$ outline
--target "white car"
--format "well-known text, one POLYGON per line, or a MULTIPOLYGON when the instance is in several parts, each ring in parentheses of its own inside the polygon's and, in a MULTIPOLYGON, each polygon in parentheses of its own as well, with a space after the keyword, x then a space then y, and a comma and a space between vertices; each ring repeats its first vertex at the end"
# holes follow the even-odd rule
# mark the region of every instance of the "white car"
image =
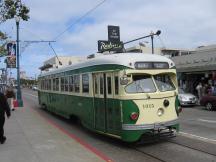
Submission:
POLYGON ((194 95, 190 93, 186 93, 186 92, 179 88, 178 91, 179 92, 178 97, 179 101, 181 106, 193 106, 197 104, 198 100, 198 98, 194 95))
POLYGON ((37 91, 38 89, 38 87, 36 86, 32 86, 32 90, 37 91))

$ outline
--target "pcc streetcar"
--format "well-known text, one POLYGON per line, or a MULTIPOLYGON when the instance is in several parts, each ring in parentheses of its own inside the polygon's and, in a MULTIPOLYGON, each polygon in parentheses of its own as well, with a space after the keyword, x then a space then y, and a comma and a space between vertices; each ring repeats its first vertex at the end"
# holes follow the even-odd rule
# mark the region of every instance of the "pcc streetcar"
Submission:
POLYGON ((158 55, 135 53, 119 53, 115 54, 102 55, 91 59, 87 59, 86 61, 44 73, 39 76, 39 88, 38 92, 39 104, 48 110, 67 118, 75 116, 80 119, 81 123, 88 129, 114 137, 118 138, 124 141, 131 142, 137 141, 147 134, 153 135, 158 134, 169 136, 179 130, 178 116, 179 110, 178 104, 176 71, 174 63, 169 59, 163 56, 158 55))

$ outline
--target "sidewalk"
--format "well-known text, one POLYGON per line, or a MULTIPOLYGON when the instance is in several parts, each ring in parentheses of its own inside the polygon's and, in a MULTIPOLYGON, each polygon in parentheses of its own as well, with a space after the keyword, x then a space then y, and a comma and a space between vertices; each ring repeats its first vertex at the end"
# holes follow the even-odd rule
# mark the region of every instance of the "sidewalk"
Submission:
POLYGON ((5 124, 5 134, 7 138, 6 142, 2 146, 0 143, 0 162, 100 162, 105 161, 76 141, 65 134, 55 127, 51 125, 36 112, 28 107, 23 107, 13 111, 10 119, 6 119, 5 124))

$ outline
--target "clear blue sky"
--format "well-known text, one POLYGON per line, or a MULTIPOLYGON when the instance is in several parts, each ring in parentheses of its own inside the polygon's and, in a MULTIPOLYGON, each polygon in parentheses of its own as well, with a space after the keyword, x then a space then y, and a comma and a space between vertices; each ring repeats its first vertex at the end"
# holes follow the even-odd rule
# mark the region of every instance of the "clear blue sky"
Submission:
MULTIPOLYGON (((216 2, 215 0, 171 0, 151 0, 107 0, 106 2, 62 35, 53 45, 58 55, 66 55, 81 56, 91 54, 97 51, 97 40, 102 40, 107 39, 107 25, 116 25, 120 26, 121 34, 121 40, 124 41, 130 40, 150 33, 150 31, 157 31, 159 28, 162 32, 161 37, 166 47, 183 48, 195 48, 198 46, 203 45, 216 44, 216 20, 216 14, 215 10, 216 2)), ((30 9, 30 20, 27 22, 20 22, 20 40, 52 40, 60 33, 65 30, 68 26, 72 24, 88 10, 92 8, 103 0, 60 0, 62 1, 56 0, 22 0, 30 9)), ((28 76, 33 76, 40 74, 38 69, 46 59, 55 56, 47 43, 39 43, 29 45, 22 43, 21 46, 21 70, 25 70, 28 76)), ((10 20, 0 25, 0 29, 8 34, 12 40, 16 40, 16 31, 15 20, 10 20)), ((159 40, 155 39, 156 46, 161 47, 162 45, 159 40)), ((1 66, 3 66, 3 61, 1 58, 1 66)), ((13 69, 13 74, 16 74, 13 69)))

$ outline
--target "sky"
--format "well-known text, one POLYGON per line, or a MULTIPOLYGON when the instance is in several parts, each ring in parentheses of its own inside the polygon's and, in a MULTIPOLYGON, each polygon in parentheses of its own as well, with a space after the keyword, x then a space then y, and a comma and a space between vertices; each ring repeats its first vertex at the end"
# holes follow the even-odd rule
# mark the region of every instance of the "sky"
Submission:
MULTIPOLYGON (((192 49, 202 45, 216 44, 216 12, 215 8, 216 4, 216 0, 127 0, 107 0, 95 10, 86 16, 79 22, 76 21, 103 0, 29 0, 22 0, 23 3, 30 8, 29 21, 20 21, 20 41, 32 40, 37 41, 44 40, 57 41, 51 44, 59 56, 85 56, 97 52, 97 40, 108 40, 107 25, 113 25, 120 26, 120 33, 121 41, 125 42, 133 39, 147 35, 152 31, 161 30, 160 39, 154 38, 155 47, 180 48, 192 49), (70 26, 69 30, 61 34, 61 33, 70 26)), ((36 43, 28 44, 21 42, 21 52, 20 63, 21 71, 26 71, 28 77, 36 77, 40 72, 39 67, 42 66, 44 61, 55 56, 52 50, 47 43, 36 43)), ((8 34, 11 40, 16 40, 16 32, 15 19, 0 24, 0 30, 8 34)), ((150 39, 146 39, 129 44, 125 47, 129 47, 136 45, 140 42, 150 41, 150 39)), ((1 57, 0 67, 4 67, 3 60, 1 57)), ((12 75, 16 75, 16 71, 12 69, 12 75)), ((152 46, 147 42, 146 46, 152 46)))

